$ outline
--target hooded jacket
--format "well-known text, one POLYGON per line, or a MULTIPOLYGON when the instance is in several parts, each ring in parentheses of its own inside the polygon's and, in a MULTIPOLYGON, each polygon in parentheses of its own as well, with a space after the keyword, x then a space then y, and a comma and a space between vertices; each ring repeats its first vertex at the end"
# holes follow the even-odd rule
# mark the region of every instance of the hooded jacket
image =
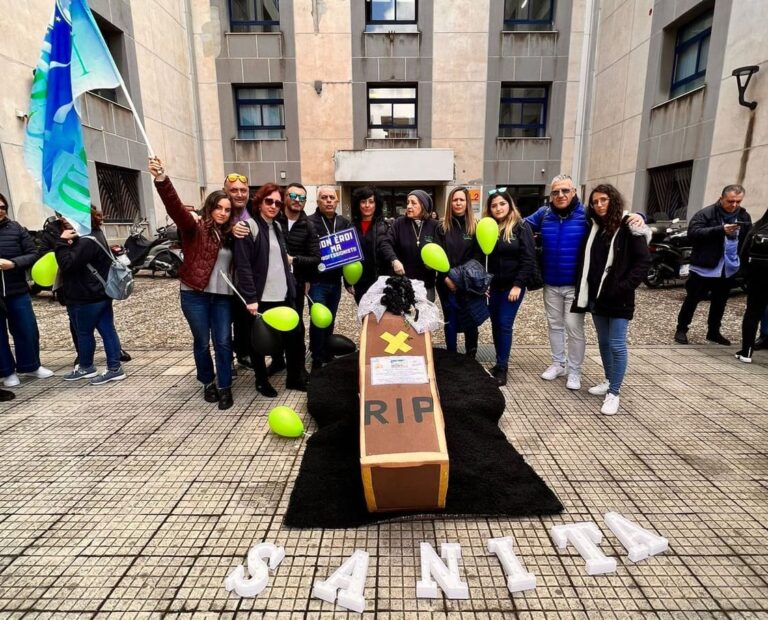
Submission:
POLYGON ((26 277, 26 271, 38 260, 34 242, 24 227, 6 217, 0 221, 0 257, 12 261, 16 265, 12 268, 0 271, 0 297, 12 296, 29 292, 26 277))
POLYGON ((61 283, 58 292, 60 301, 67 305, 83 305, 111 299, 105 292, 103 285, 89 269, 88 264, 95 268, 103 280, 107 279, 112 260, 105 250, 108 246, 102 231, 93 231, 92 235, 85 237, 76 237, 71 245, 64 239, 57 239, 55 253, 61 276, 61 283))

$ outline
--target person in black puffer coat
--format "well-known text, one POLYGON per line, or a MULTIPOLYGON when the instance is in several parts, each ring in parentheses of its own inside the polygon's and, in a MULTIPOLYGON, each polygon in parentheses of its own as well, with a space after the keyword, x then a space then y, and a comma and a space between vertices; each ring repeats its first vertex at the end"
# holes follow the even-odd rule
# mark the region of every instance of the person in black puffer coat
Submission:
POLYGON ((51 377, 54 373, 40 364, 39 332, 29 293, 26 272, 37 260, 36 248, 30 235, 21 225, 8 219, 8 200, 0 193, 0 320, 2 324, 0 331, 0 376, 5 387, 13 387, 21 384, 17 373, 30 375, 39 378, 51 377), (9 332, 13 339, 15 347, 15 357, 10 347, 9 332))
MULTIPOLYGON (((464 187, 456 187, 449 194, 443 220, 436 231, 436 241, 446 252, 451 269, 462 265, 473 258, 473 243, 476 224, 469 195, 469 190, 464 187)), ((437 276, 436 288, 444 312, 446 347, 448 351, 457 352, 458 333, 463 331, 465 335, 465 351, 467 356, 474 358, 477 352, 478 340, 478 329, 476 325, 462 324, 460 318, 466 302, 466 295, 457 291, 456 285, 448 275, 437 276)))
POLYGON ((91 206, 91 234, 80 238, 72 228, 65 228, 62 232, 55 251, 61 275, 61 287, 70 320, 74 326, 78 342, 79 365, 63 378, 68 381, 91 379, 90 384, 99 385, 127 378, 120 361, 120 341, 114 324, 113 301, 105 292, 103 283, 92 273, 96 271, 102 280, 106 281, 113 260, 110 248, 101 228, 103 217, 97 207, 91 206), (100 376, 94 366, 95 340, 94 331, 100 332, 107 359, 107 370, 100 376))
POLYGON ((429 301, 434 301, 436 276, 435 271, 426 266, 421 257, 421 249, 424 245, 434 242, 438 225, 437 221, 432 219, 433 200, 424 190, 413 190, 407 197, 406 213, 394 222, 385 238, 381 240, 379 251, 381 256, 391 267, 391 272, 395 275, 404 275, 413 280, 423 281, 429 301))
POLYGON ((355 302, 359 305, 361 298, 382 273, 380 266, 381 262, 377 249, 382 239, 387 235, 389 228, 383 217, 383 201, 375 188, 368 186, 355 189, 352 195, 351 211, 352 222, 357 232, 363 256, 363 274, 354 286, 354 294, 355 302))
POLYGON ((764 215, 757 221, 746 236, 741 253, 741 265, 745 272, 747 284, 747 299, 745 312, 742 323, 742 342, 740 350, 735 354, 736 359, 745 363, 751 363, 753 351, 757 349, 754 345, 759 322, 768 308, 768 210, 764 215))

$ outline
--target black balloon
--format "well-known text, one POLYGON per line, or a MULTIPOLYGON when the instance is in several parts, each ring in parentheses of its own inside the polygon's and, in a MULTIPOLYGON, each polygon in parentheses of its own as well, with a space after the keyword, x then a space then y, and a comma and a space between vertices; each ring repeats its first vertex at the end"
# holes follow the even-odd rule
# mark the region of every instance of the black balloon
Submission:
POLYGON ((335 356, 341 356, 356 352, 356 345, 352 340, 340 334, 333 334, 328 337, 326 345, 327 348, 330 353, 335 356))
POLYGON ((281 338, 278 332, 267 325, 260 316, 253 318, 251 330, 251 343, 254 351, 259 355, 271 355, 280 349, 281 342, 281 338))

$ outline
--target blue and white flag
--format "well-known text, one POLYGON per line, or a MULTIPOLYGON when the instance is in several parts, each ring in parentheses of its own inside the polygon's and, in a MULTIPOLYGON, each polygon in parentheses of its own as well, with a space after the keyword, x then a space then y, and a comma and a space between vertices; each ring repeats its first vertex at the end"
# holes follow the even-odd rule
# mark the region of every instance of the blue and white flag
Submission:
POLYGON ((24 149, 25 161, 31 173, 42 185, 43 203, 50 208, 63 214, 81 235, 90 233, 90 196, 86 156, 81 123, 76 103, 77 97, 89 90, 101 88, 114 88, 121 84, 122 80, 91 12, 85 0, 56 0, 54 13, 45 35, 40 58, 34 75, 24 149))

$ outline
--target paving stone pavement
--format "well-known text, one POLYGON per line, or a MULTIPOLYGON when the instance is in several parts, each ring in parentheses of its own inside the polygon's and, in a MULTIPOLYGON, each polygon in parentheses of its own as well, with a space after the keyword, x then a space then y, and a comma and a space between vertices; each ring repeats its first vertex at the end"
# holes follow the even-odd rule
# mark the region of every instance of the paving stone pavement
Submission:
MULTIPOLYGON (((7 617, 329 618, 346 615, 341 608, 310 597, 313 581, 326 578, 357 548, 371 553, 364 617, 399 618, 767 617, 768 611, 768 454, 768 352, 757 353, 753 365, 738 364, 728 348, 712 346, 634 346, 619 416, 600 416, 598 399, 585 391, 600 375, 597 350, 590 346, 582 391, 566 391, 563 379, 548 384, 537 377, 549 361, 546 347, 520 345, 513 352, 502 431, 561 498, 566 512, 551 518, 516 519, 403 520, 350 530, 291 530, 281 524, 307 439, 283 439, 268 432, 265 415, 276 403, 295 407, 311 434, 315 427, 306 412, 306 394, 284 390, 284 373, 275 382, 281 396, 268 400, 254 392, 251 376, 241 373, 234 386, 235 407, 223 413, 202 399, 188 350, 133 349, 127 380, 100 388, 61 380, 73 357, 69 349, 45 350, 45 361, 58 375, 47 380, 24 380, 15 401, 0 404, 0 616, 7 617), (416 600, 415 585, 419 575, 419 542, 460 542, 463 551, 461 570, 469 586, 470 600, 416 600), (262 595, 247 600, 225 591, 222 581, 233 568, 244 563, 249 547, 264 540, 285 546, 286 556, 262 595), (594 521, 604 533, 601 549, 619 562, 615 575, 588 576, 575 549, 557 550, 548 536, 549 526, 586 520, 594 521), (603 513, 614 510, 670 539, 670 551, 634 565, 603 522, 603 513), (534 591, 509 595, 500 562, 485 549, 488 537, 514 536, 518 557, 539 582, 534 591)), ((492 346, 483 344, 479 355, 487 364, 492 358, 492 346)))

